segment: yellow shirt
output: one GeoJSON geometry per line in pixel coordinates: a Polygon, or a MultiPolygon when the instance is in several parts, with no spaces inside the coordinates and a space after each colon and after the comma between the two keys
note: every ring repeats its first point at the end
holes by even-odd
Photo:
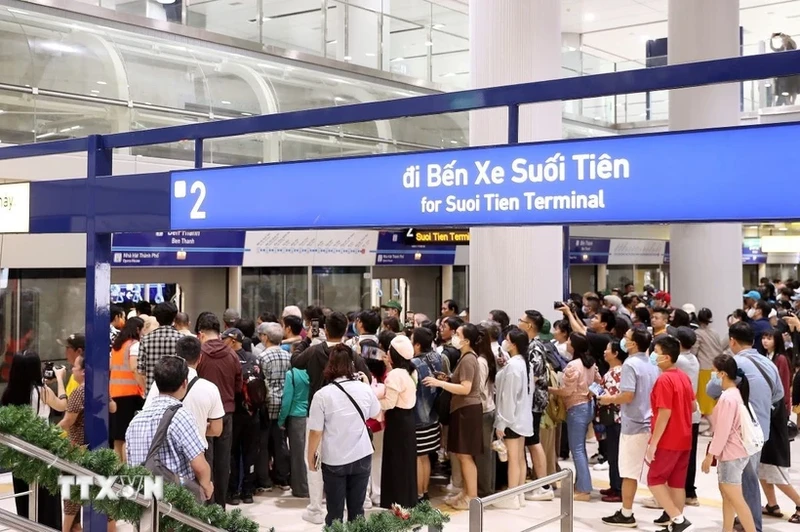
{"type": "Polygon", "coordinates": [[[71,395],[71,393],[79,387],[79,385],[72,375],[70,375],[70,377],[66,386],[66,392],[67,396],[71,395]]]}

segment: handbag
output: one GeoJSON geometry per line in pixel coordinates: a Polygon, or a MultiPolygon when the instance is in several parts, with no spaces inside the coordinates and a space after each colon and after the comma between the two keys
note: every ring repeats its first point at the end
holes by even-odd
{"type": "Polygon", "coordinates": [[[347,393],[341,385],[338,382],[334,381],[330,384],[333,384],[343,392],[351,402],[361,418],[368,435],[368,436],[374,451],[373,436],[373,432],[367,423],[364,414],[361,409],[350,394],[347,393]]]}
{"type": "Polygon", "coordinates": [[[798,434],[798,428],[796,424],[796,423],[791,420],[788,420],[787,427],[789,442],[794,441],[798,434]]]}

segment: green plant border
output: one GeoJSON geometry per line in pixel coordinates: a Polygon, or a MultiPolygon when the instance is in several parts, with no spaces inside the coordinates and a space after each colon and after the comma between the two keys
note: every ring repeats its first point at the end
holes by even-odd
{"type": "MultiPolygon", "coordinates": [[[[129,466],[120,462],[112,449],[101,449],[90,451],[69,442],[58,427],[40,418],[27,406],[0,406],[0,433],[14,436],[53,454],[60,459],[79,465],[101,476],[123,475],[134,476],[153,475],[142,466],[129,466]]],[[[242,514],[241,510],[226,511],[218,505],[200,505],[191,492],[180,486],[165,483],[163,501],[172,505],[174,509],[216,527],[232,532],[259,532],[259,525],[242,514]]],[[[61,471],[38,459],[29,456],[0,444],[0,467],[13,471],[13,476],[29,483],[35,482],[49,491],[60,496],[61,491],[58,482],[61,471]]],[[[95,500],[99,487],[93,487],[90,491],[93,507],[113,520],[129,522],[135,524],[139,522],[145,509],[137,503],[126,499],[110,500],[95,500]]],[[[161,530],[173,532],[193,532],[193,528],[163,515],[160,519],[161,530]]],[[[78,487],[72,491],[72,501],[80,503],[78,487]]]]}
{"type": "Polygon", "coordinates": [[[326,526],[322,532],[402,532],[419,529],[423,527],[431,527],[435,529],[442,530],[445,523],[450,522],[450,517],[432,506],[428,501],[424,501],[412,508],[407,510],[408,518],[402,518],[393,511],[384,511],[373,513],[366,517],[361,517],[351,522],[336,521],[330,526],[326,526]]]}

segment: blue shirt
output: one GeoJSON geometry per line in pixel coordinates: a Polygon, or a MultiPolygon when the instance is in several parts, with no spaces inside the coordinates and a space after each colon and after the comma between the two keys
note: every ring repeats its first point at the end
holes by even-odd
{"type": "MultiPolygon", "coordinates": [[[[163,444],[159,453],[162,464],[175,474],[190,479],[194,479],[195,475],[191,467],[190,462],[199,455],[205,453],[205,444],[198,434],[194,417],[186,408],[179,408],[175,414],[170,424],[163,444]]],[[[144,463],[162,417],[167,408],[181,402],[173,397],[166,395],[159,395],[145,408],[134,417],[129,426],[126,433],[127,453],[127,460],[130,465],[140,465],[144,463]]]]}
{"type": "Polygon", "coordinates": [[[650,400],[650,393],[660,374],[658,367],[650,363],[648,355],[644,353],[637,353],[626,358],[622,365],[620,385],[620,392],[634,392],[634,397],[632,401],[621,405],[620,411],[621,415],[621,433],[628,435],[642,434],[649,433],[652,414],[650,400]]]}
{"type": "MultiPolygon", "coordinates": [[[[780,380],[776,366],[768,359],[751,348],[742,351],[735,355],[735,360],[738,366],[743,372],[748,380],[750,391],[749,402],[764,434],[765,442],[769,439],[771,412],[773,403],[783,400],[783,386],[780,380]],[[762,372],[768,376],[769,382],[765,379],[762,372]]],[[[719,381],[710,380],[707,385],[706,392],[712,399],[718,399],[722,392],[719,381]]]]}
{"type": "Polygon", "coordinates": [[[416,357],[411,360],[413,366],[418,372],[415,409],[415,423],[418,428],[429,426],[438,422],[438,414],[434,408],[434,402],[441,390],[437,388],[424,386],[422,382],[425,377],[429,376],[434,377],[434,371],[439,372],[443,372],[443,361],[444,355],[435,352],[432,352],[416,357]]]}

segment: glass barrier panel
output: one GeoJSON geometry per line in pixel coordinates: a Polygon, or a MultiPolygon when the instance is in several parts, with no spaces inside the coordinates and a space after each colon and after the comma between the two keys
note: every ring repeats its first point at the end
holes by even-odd
{"type": "Polygon", "coordinates": [[[35,96],[35,141],[49,141],[83,137],[94,134],[106,134],[130,130],[130,109],[126,106],[84,101],[58,97],[44,96],[40,94],[35,96]]]}
{"type": "MultiPolygon", "coordinates": [[[[318,55],[323,55],[324,51],[322,44],[323,34],[323,0],[294,0],[290,3],[259,0],[263,4],[261,26],[261,42],[266,45],[318,55]]],[[[328,1],[328,17],[339,7],[328,1]]]]}
{"type": "Polygon", "coordinates": [[[36,104],[32,95],[14,91],[0,90],[0,144],[22,144],[35,142],[36,126],[36,104]]]}
{"type": "MultiPolygon", "coordinates": [[[[255,42],[259,42],[261,35],[264,16],[260,4],[261,0],[238,0],[230,1],[208,0],[198,0],[186,5],[186,24],[193,27],[236,38],[255,42]]],[[[165,9],[177,5],[178,17],[182,16],[180,10],[180,0],[176,0],[174,4],[165,5],[165,9]]],[[[178,20],[169,20],[178,23],[182,23],[179,17],[178,20]]]]}
{"type": "Polygon", "coordinates": [[[267,310],[279,313],[287,306],[295,305],[304,310],[308,304],[308,267],[285,267],[279,268],[261,267],[257,268],[245,267],[242,271],[242,317],[255,320],[261,312],[267,310]]]}
{"type": "Polygon", "coordinates": [[[331,308],[344,313],[370,308],[371,298],[371,290],[369,274],[371,268],[365,267],[312,267],[312,305],[331,308]]]}
{"type": "MultiPolygon", "coordinates": [[[[207,121],[207,118],[187,116],[182,115],[177,112],[169,112],[157,110],[134,108],[131,112],[131,130],[140,130],[171,126],[193,124],[207,121]]],[[[194,140],[187,140],[174,143],[137,147],[131,149],[131,155],[139,155],[158,158],[188,161],[194,161],[194,140]]]]}

